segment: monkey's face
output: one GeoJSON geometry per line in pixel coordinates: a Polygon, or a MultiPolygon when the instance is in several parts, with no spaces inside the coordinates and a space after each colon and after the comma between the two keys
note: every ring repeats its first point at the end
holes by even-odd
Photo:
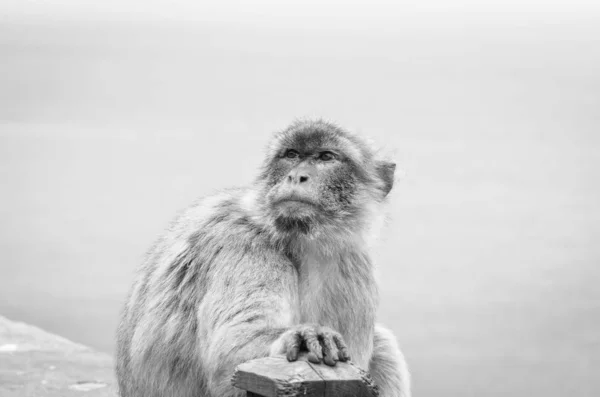
{"type": "Polygon", "coordinates": [[[358,142],[351,139],[342,131],[327,124],[304,125],[291,131],[287,131],[277,137],[276,146],[272,148],[271,157],[262,176],[266,186],[265,199],[268,210],[278,230],[288,232],[309,233],[325,225],[343,228],[359,217],[366,204],[377,196],[385,197],[381,190],[381,181],[372,168],[370,154],[358,142]]]}
{"type": "Polygon", "coordinates": [[[273,161],[269,183],[271,187],[267,194],[267,202],[273,215],[278,228],[289,231],[295,230],[305,233],[317,224],[321,224],[328,220],[341,219],[343,215],[351,211],[357,188],[357,178],[352,166],[347,160],[344,153],[335,147],[304,147],[296,145],[282,150],[277,159],[273,161]]]}

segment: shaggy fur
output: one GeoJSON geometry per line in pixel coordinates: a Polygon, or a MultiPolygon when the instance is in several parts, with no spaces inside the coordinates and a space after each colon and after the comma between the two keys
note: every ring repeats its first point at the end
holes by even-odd
{"type": "Polygon", "coordinates": [[[394,165],[376,158],[374,151],[359,137],[323,121],[303,121],[295,123],[275,136],[269,148],[263,169],[255,183],[248,188],[232,189],[198,201],[179,216],[149,252],[138,272],[123,312],[118,334],[117,372],[121,397],[202,397],[243,396],[243,392],[231,386],[230,379],[236,365],[251,359],[286,353],[289,360],[296,359],[298,348],[306,348],[330,365],[349,356],[356,364],[370,371],[383,397],[410,397],[409,378],[404,359],[391,332],[375,325],[377,291],[369,249],[380,207],[393,185],[394,165]],[[321,156],[323,151],[332,151],[333,161],[321,156]]]}

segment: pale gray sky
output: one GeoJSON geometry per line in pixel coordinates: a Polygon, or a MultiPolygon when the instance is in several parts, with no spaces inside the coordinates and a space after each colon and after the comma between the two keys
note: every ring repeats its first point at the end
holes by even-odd
{"type": "Polygon", "coordinates": [[[596,1],[549,1],[537,0],[515,1],[416,0],[404,1],[346,1],[342,0],[306,1],[243,1],[143,0],[113,0],[97,1],[61,0],[37,1],[4,0],[0,5],[0,10],[8,15],[25,15],[41,17],[62,17],[95,18],[109,17],[120,18],[166,18],[221,22],[257,23],[280,27],[292,25],[303,26],[307,23],[316,25],[330,23],[343,28],[393,29],[398,23],[417,23],[421,14],[428,14],[428,18],[438,13],[440,24],[450,15],[469,19],[485,17],[490,20],[513,18],[517,20],[524,16],[516,15],[525,13],[529,17],[538,18],[544,15],[560,14],[561,18],[568,17],[587,17],[600,11],[600,4],[596,1]]]}

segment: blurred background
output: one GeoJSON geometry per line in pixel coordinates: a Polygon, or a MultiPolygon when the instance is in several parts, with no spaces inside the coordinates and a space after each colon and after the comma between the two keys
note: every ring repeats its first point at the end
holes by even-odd
{"type": "Polygon", "coordinates": [[[394,330],[412,368],[415,396],[599,396],[600,388],[600,5],[590,2],[496,2],[413,0],[400,3],[329,1],[268,2],[135,0],[107,1],[49,0],[44,2],[0,0],[0,315],[35,325],[112,354],[119,311],[142,255],[177,211],[196,198],[225,187],[252,182],[269,136],[298,117],[322,117],[370,137],[398,162],[399,171],[377,260],[381,277],[380,321],[394,330]]]}

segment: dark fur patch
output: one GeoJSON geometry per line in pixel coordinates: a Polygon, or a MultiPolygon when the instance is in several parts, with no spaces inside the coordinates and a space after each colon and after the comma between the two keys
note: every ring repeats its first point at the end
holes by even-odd
{"type": "Polygon", "coordinates": [[[394,175],[396,167],[396,164],[389,162],[378,162],[376,169],[379,176],[384,183],[383,191],[385,197],[390,192],[393,186],[394,182],[394,175]]]}
{"type": "Polygon", "coordinates": [[[346,167],[340,167],[324,184],[326,191],[333,196],[335,203],[344,209],[348,209],[353,203],[356,191],[356,181],[352,170],[346,167]]]}
{"type": "Polygon", "coordinates": [[[239,226],[246,227],[250,224],[250,220],[248,216],[242,215],[241,215],[235,219],[233,223],[234,225],[239,226]]]}
{"type": "Polygon", "coordinates": [[[169,373],[171,378],[175,378],[178,376],[183,376],[186,371],[185,361],[179,357],[175,356],[171,361],[169,365],[170,369],[169,373]]]}
{"type": "Polygon", "coordinates": [[[188,274],[191,264],[192,260],[186,251],[182,254],[171,264],[167,270],[168,274],[173,274],[173,288],[178,289],[188,274]]]}
{"type": "Polygon", "coordinates": [[[217,214],[207,221],[206,226],[207,227],[212,227],[220,223],[224,222],[228,219],[229,219],[230,215],[228,212],[224,211],[222,212],[218,212],[217,214]]]}
{"type": "Polygon", "coordinates": [[[276,218],[275,222],[275,226],[280,230],[286,232],[292,232],[296,231],[302,234],[308,234],[310,231],[310,219],[306,218],[301,218],[287,217],[281,216],[276,218]]]}

